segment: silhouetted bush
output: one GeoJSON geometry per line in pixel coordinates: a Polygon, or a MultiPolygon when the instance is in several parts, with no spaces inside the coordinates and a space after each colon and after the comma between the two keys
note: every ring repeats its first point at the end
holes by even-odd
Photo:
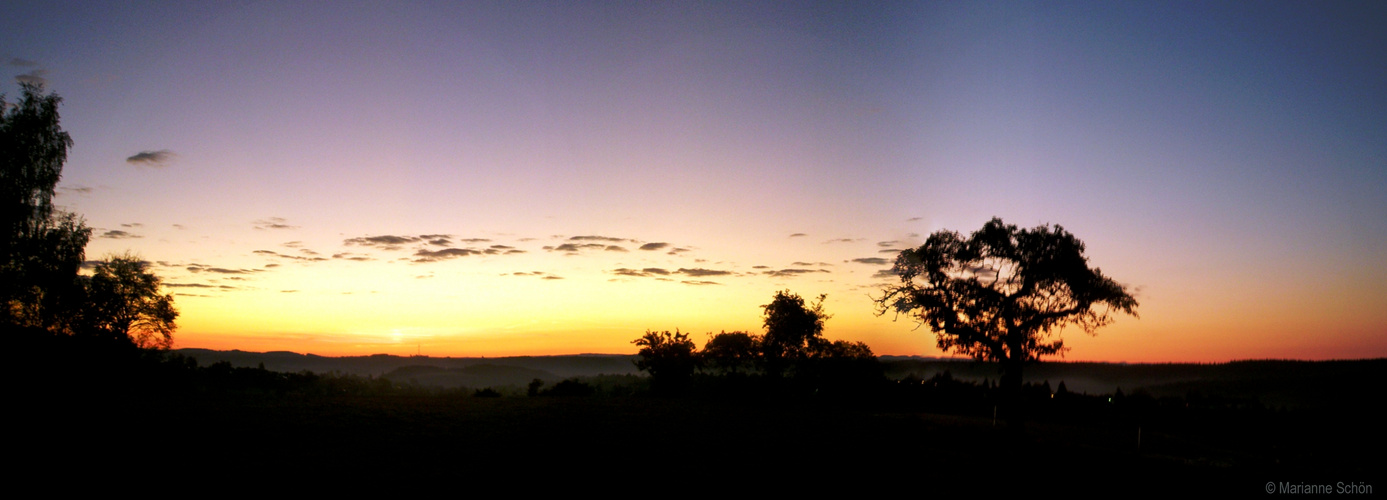
{"type": "Polygon", "coordinates": [[[565,397],[581,397],[592,396],[595,392],[593,387],[576,379],[567,379],[558,383],[543,392],[544,396],[565,397]]]}

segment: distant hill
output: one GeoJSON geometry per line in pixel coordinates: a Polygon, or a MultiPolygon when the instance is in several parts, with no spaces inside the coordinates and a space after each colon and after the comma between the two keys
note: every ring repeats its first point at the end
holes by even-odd
{"type": "MultiPolygon", "coordinates": [[[[1207,364],[1184,363],[1144,364],[1081,362],[1046,362],[1026,366],[1024,376],[1027,383],[1049,382],[1053,390],[1062,381],[1070,392],[1094,394],[1111,394],[1120,388],[1129,395],[1139,389],[1155,397],[1172,396],[1185,397],[1196,392],[1204,395],[1251,399],[1272,407],[1335,407],[1372,405],[1386,394],[1379,381],[1387,380],[1387,359],[1321,361],[1255,360],[1207,364]]],[[[925,380],[947,370],[954,378],[977,382],[988,378],[995,383],[1001,378],[997,365],[966,360],[933,358],[883,357],[889,379],[898,379],[911,375],[925,380]]]]}
{"type": "MultiPolygon", "coordinates": [[[[444,357],[378,355],[346,357],[329,357],[280,351],[261,353],[236,350],[220,351],[201,349],[177,349],[176,353],[195,359],[203,366],[225,361],[236,367],[255,367],[263,365],[265,369],[278,372],[342,373],[363,376],[417,378],[421,384],[425,381],[514,379],[523,378],[518,384],[522,386],[534,378],[540,378],[550,383],[566,378],[604,375],[624,375],[642,373],[634,366],[635,355],[582,354],[578,355],[456,358],[444,357]],[[435,368],[440,370],[431,371],[423,368],[435,368]]],[[[449,385],[479,386],[470,383],[449,385]]]]}
{"type": "MultiPolygon", "coordinates": [[[[1174,396],[1185,397],[1193,393],[1253,400],[1272,407],[1335,407],[1361,405],[1380,400],[1384,393],[1379,382],[1387,379],[1387,359],[1323,361],[1260,360],[1210,364],[1181,363],[1142,364],[1079,362],[1047,362],[1027,366],[1024,379],[1031,383],[1049,382],[1054,389],[1063,381],[1070,392],[1108,395],[1120,388],[1128,394],[1141,390],[1155,397],[1174,396]]],[[[537,378],[551,384],[566,378],[605,375],[643,375],[634,365],[635,355],[598,354],[465,358],[385,355],[330,357],[279,351],[263,353],[182,348],[174,352],[196,359],[203,367],[223,360],[237,367],[258,367],[280,372],[336,373],[380,377],[432,387],[522,387],[537,378]]],[[[956,379],[979,382],[987,378],[995,382],[1000,378],[997,365],[953,358],[882,356],[887,378],[898,379],[910,376],[926,379],[947,371],[956,379]]]]}

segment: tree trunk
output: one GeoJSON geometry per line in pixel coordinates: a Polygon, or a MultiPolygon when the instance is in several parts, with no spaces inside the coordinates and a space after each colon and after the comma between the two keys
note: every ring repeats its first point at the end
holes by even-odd
{"type": "Polygon", "coordinates": [[[1003,416],[1010,430],[1015,434],[1019,435],[1024,432],[1025,417],[1024,412],[1024,404],[1022,396],[1023,380],[1023,371],[1024,361],[1012,359],[1003,359],[1002,364],[1002,377],[1001,381],[1002,391],[1001,407],[1003,411],[1003,416]]]}

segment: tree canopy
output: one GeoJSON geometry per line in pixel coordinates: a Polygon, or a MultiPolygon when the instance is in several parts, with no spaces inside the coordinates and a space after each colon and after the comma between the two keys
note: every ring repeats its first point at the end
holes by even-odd
{"type": "Polygon", "coordinates": [[[149,263],[130,255],[106,258],[97,263],[92,276],[86,280],[87,305],[81,313],[83,327],[94,333],[128,341],[142,348],[166,349],[171,346],[177,312],[173,306],[173,296],[160,293],[161,278],[148,271],[149,263]]]}
{"type": "Polygon", "coordinates": [[[892,310],[913,316],[937,333],[940,348],[981,359],[1027,361],[1066,350],[1058,331],[1068,325],[1077,325],[1089,333],[1111,322],[1113,311],[1136,315],[1137,302],[1124,287],[1088,265],[1083,243],[1059,226],[1044,225],[1022,230],[994,218],[966,239],[954,231],[937,231],[919,248],[902,251],[892,271],[900,277],[900,284],[887,286],[877,302],[881,313],[892,310]]]}
{"type": "Polygon", "coordinates": [[[54,329],[64,315],[62,304],[69,300],[91,231],[78,216],[55,209],[52,201],[72,139],[59,125],[58,106],[62,99],[54,94],[44,94],[37,85],[21,84],[23,96],[12,104],[0,96],[0,163],[0,299],[4,305],[0,318],[7,323],[54,329]]]}
{"type": "Polygon", "coordinates": [[[645,335],[631,342],[640,347],[636,364],[638,368],[649,373],[653,384],[658,392],[680,392],[686,387],[698,365],[698,358],[696,354],[696,346],[687,333],[665,331],[661,332],[646,331],[645,335]]]}
{"type": "Polygon", "coordinates": [[[1089,267],[1082,242],[1059,226],[1043,225],[1023,230],[994,218],[967,238],[954,231],[938,230],[919,248],[901,251],[892,270],[901,282],[884,287],[883,294],[877,301],[879,315],[890,311],[910,315],[935,332],[940,349],[1002,364],[1004,385],[1019,387],[1023,363],[1066,351],[1060,332],[1067,326],[1078,326],[1089,334],[1112,321],[1114,312],[1136,315],[1137,302],[1124,286],[1103,275],[1100,269],[1089,267]]]}
{"type": "Polygon", "coordinates": [[[763,305],[765,333],[761,344],[768,363],[779,361],[791,361],[806,357],[824,341],[822,334],[825,322],[830,316],[823,311],[823,302],[827,295],[820,295],[813,304],[807,305],[802,297],[787,290],[776,292],[771,303],[763,305]]]}
{"type": "Polygon", "coordinates": [[[760,359],[761,343],[761,337],[739,331],[729,332],[725,331],[711,337],[705,345],[702,354],[704,363],[714,369],[733,374],[738,374],[744,371],[749,372],[754,369],[760,359]]]}

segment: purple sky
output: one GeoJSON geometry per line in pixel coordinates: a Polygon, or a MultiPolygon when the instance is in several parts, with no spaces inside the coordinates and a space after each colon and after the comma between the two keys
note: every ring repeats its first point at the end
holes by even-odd
{"type": "MultiPolygon", "coordinates": [[[[157,263],[182,312],[177,345],[341,353],[501,353],[626,352],[644,329],[759,330],[759,308],[779,289],[829,297],[829,337],[868,341],[879,353],[939,355],[929,332],[873,315],[870,300],[893,253],[942,228],[970,232],[995,215],[1019,225],[1060,224],[1086,242],[1091,263],[1139,292],[1141,319],[1126,317],[1093,337],[1070,332],[1071,359],[1162,361],[1387,356],[1387,6],[1372,2],[894,3],[876,7],[853,3],[293,3],[289,2],[133,3],[26,2],[0,5],[0,62],[13,78],[40,80],[64,98],[63,125],[74,139],[58,202],[96,227],[89,258],[129,250],[157,263]]],[[[14,97],[17,80],[6,79],[0,89],[14,97]]]]}

